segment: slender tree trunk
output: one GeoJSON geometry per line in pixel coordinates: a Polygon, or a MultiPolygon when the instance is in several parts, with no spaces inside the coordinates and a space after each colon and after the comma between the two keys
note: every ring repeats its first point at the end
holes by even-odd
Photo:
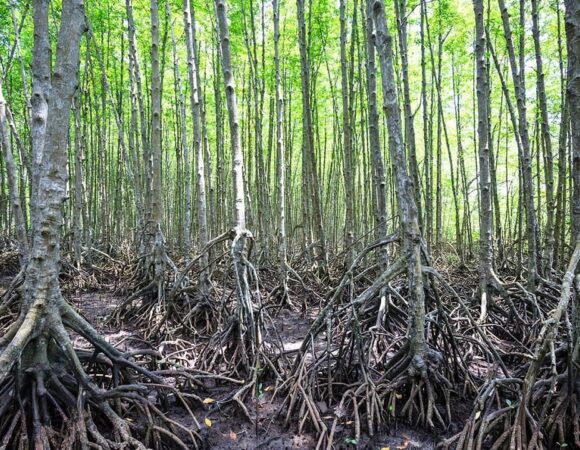
{"type": "MultiPolygon", "coordinates": [[[[457,133],[457,151],[458,167],[460,183],[460,191],[462,192],[463,206],[463,210],[462,229],[465,233],[467,237],[467,256],[471,256],[472,247],[471,212],[468,190],[469,186],[466,173],[464,151],[462,136],[463,131],[461,117],[461,93],[459,81],[459,77],[455,73],[455,64],[453,60],[452,65],[452,72],[455,112],[455,117],[457,133]]],[[[466,254],[465,249],[459,249],[461,258],[465,258],[466,254]]]]}
{"type": "Polygon", "coordinates": [[[247,358],[246,369],[250,369],[257,361],[257,352],[260,346],[260,315],[256,315],[254,310],[255,306],[251,298],[246,259],[246,244],[248,240],[253,239],[252,235],[246,228],[246,214],[244,172],[244,157],[240,141],[239,119],[234,78],[233,76],[227,13],[225,0],[215,0],[221,49],[221,58],[225,88],[231,140],[233,181],[235,217],[235,235],[232,247],[232,254],[236,276],[236,290],[238,302],[239,323],[246,328],[246,350],[251,354],[245,354],[242,358],[247,358]]]}
{"type": "Polygon", "coordinates": [[[399,40],[398,40],[401,59],[401,63],[403,87],[403,107],[405,119],[405,142],[409,163],[409,172],[414,184],[415,192],[415,199],[418,210],[420,228],[422,228],[422,219],[421,194],[416,149],[414,123],[414,115],[411,108],[411,103],[408,62],[407,27],[407,0],[395,0],[394,3],[398,26],[397,28],[399,40]]]}
{"type": "MultiPolygon", "coordinates": [[[[143,229],[139,230],[142,244],[140,249],[143,253],[141,256],[150,251],[148,247],[151,239],[148,230],[151,217],[151,178],[152,180],[150,149],[146,131],[147,123],[145,115],[145,108],[140,65],[137,50],[136,31],[133,16],[132,0],[125,0],[127,14],[129,46],[131,84],[134,89],[134,95],[139,117],[139,139],[135,139],[135,143],[139,142],[141,151],[143,155],[143,165],[144,177],[142,177],[142,189],[144,200],[143,214],[144,218],[143,229]]],[[[137,113],[133,111],[133,105],[132,108],[131,130],[137,135],[137,131],[135,127],[137,120],[137,113]]],[[[135,153],[136,173],[139,173],[137,162],[139,159],[135,153]]]]}
{"type": "Polygon", "coordinates": [[[159,21],[158,0],[151,0],[151,36],[152,40],[151,49],[151,154],[152,158],[150,235],[153,239],[151,247],[152,251],[152,261],[154,268],[154,280],[157,286],[158,298],[164,298],[165,259],[164,238],[162,232],[163,211],[161,167],[162,163],[161,138],[161,100],[162,92],[159,63],[159,21]]]}
{"type": "Polygon", "coordinates": [[[10,197],[10,202],[14,217],[16,235],[18,242],[20,263],[23,268],[28,261],[29,253],[29,247],[24,214],[18,182],[17,168],[13,158],[9,127],[7,123],[7,106],[3,94],[2,85],[2,81],[0,78],[0,145],[2,148],[6,166],[7,178],[10,197]]]}
{"type": "Polygon", "coordinates": [[[230,128],[232,152],[232,173],[233,177],[235,221],[237,227],[241,229],[246,229],[246,212],[244,180],[244,162],[240,139],[239,122],[239,118],[232,67],[228,27],[226,9],[226,4],[224,0],[216,0],[216,6],[220,38],[222,67],[224,79],[227,105],[230,128]]]}
{"type": "Polygon", "coordinates": [[[82,263],[82,243],[81,220],[83,205],[83,161],[81,115],[81,101],[80,96],[78,92],[74,99],[74,123],[75,127],[74,142],[75,151],[74,168],[74,192],[73,215],[73,234],[74,246],[75,262],[79,271],[82,263]]]}
{"type": "Polygon", "coordinates": [[[561,100],[560,120],[558,146],[558,180],[556,194],[556,217],[554,233],[555,237],[554,260],[556,268],[560,268],[563,262],[565,237],[565,218],[567,190],[567,170],[568,164],[567,151],[568,133],[570,124],[568,98],[566,94],[566,77],[564,69],[564,62],[562,38],[561,14],[560,1],[556,0],[557,28],[557,36],[559,64],[561,100]]]}
{"type": "Polygon", "coordinates": [[[566,11],[565,16],[565,21],[567,41],[568,58],[567,81],[568,79],[567,91],[571,124],[571,128],[570,132],[572,147],[572,177],[573,181],[572,220],[573,227],[572,232],[572,242],[577,241],[580,237],[580,3],[574,0],[565,0],[566,11]]]}
{"type": "Polygon", "coordinates": [[[425,337],[425,297],[422,270],[421,253],[421,234],[419,226],[417,207],[415,201],[413,183],[408,173],[403,141],[401,121],[393,67],[393,59],[392,38],[387,27],[384,4],[382,0],[368,0],[373,3],[372,9],[376,33],[376,44],[381,65],[383,96],[383,110],[386,116],[389,135],[389,149],[395,177],[398,209],[399,214],[407,274],[410,299],[409,303],[410,315],[409,331],[408,336],[413,363],[422,363],[422,358],[426,356],[427,348],[425,337]]]}
{"type": "Polygon", "coordinates": [[[518,113],[518,133],[520,137],[522,149],[522,153],[520,161],[522,168],[522,176],[524,203],[526,212],[526,217],[528,249],[528,286],[533,290],[537,284],[538,269],[537,265],[538,259],[537,241],[538,243],[538,230],[533,189],[532,165],[526,107],[524,76],[525,71],[523,64],[518,68],[514,49],[508,12],[504,0],[498,0],[500,9],[512,75],[516,98],[516,102],[518,113]]]}
{"type": "Polygon", "coordinates": [[[349,95],[349,84],[347,56],[347,7],[346,0],[340,0],[340,56],[341,78],[342,116],[342,128],[343,166],[345,189],[345,215],[344,242],[346,253],[346,267],[349,267],[351,262],[354,257],[354,195],[353,153],[352,142],[352,133],[350,120],[349,95]]]}
{"type": "Polygon", "coordinates": [[[300,57],[302,90],[303,136],[303,155],[304,174],[306,178],[303,182],[307,190],[303,192],[304,198],[311,198],[312,209],[311,213],[317,240],[315,253],[319,267],[322,273],[326,273],[326,247],[323,223],[322,218],[322,208],[320,200],[320,187],[318,181],[317,168],[314,145],[314,139],[312,121],[312,104],[311,100],[310,63],[308,53],[306,34],[305,11],[304,0],[297,0],[297,13],[300,57]]]}
{"type": "Polygon", "coordinates": [[[478,127],[477,127],[479,166],[480,223],[480,249],[479,274],[482,311],[482,320],[485,312],[487,297],[499,288],[500,284],[494,273],[493,266],[493,251],[492,198],[490,173],[489,110],[489,86],[486,54],[486,42],[484,22],[484,13],[483,0],[473,0],[476,28],[476,71],[478,127]]]}
{"type": "MultiPolygon", "coordinates": [[[[193,37],[193,30],[195,25],[192,21],[191,6],[190,0],[184,0],[184,24],[186,33],[186,37],[188,60],[188,72],[190,87],[190,100],[193,119],[194,143],[194,151],[196,159],[197,197],[197,212],[199,240],[198,245],[200,249],[204,248],[209,239],[208,235],[207,214],[206,181],[205,161],[203,151],[202,134],[200,118],[200,108],[198,78],[198,63],[195,53],[193,37]]],[[[200,283],[202,294],[207,296],[209,279],[208,256],[205,252],[201,259],[200,264],[204,269],[201,275],[200,283]]]]}
{"type": "Polygon", "coordinates": [[[544,228],[545,239],[543,257],[543,271],[548,276],[552,269],[554,261],[554,215],[555,209],[553,163],[552,143],[548,115],[548,110],[542,56],[541,56],[540,33],[538,6],[538,0],[532,0],[532,32],[533,36],[536,60],[537,78],[537,89],[539,101],[541,126],[541,133],[544,146],[544,164],[546,204],[546,224],[544,228]]]}
{"type": "Polygon", "coordinates": [[[284,102],[280,69],[280,59],[279,48],[280,32],[279,27],[281,7],[278,0],[273,0],[274,42],[275,83],[276,105],[276,142],[277,158],[278,162],[277,167],[278,189],[278,252],[281,289],[284,289],[282,294],[285,299],[288,290],[287,283],[287,247],[286,224],[286,173],[284,139],[284,102]]]}
{"type": "MultiPolygon", "coordinates": [[[[375,58],[375,35],[373,27],[373,18],[372,1],[367,2],[366,32],[367,65],[366,70],[367,98],[369,110],[369,144],[372,155],[373,167],[373,174],[375,206],[376,240],[378,241],[383,239],[388,235],[387,222],[388,217],[387,206],[387,198],[385,172],[383,157],[380,139],[379,114],[377,103],[377,76],[375,58]]],[[[382,269],[385,270],[388,265],[388,254],[386,248],[382,248],[380,253],[379,260],[382,269]]]]}
{"type": "Polygon", "coordinates": [[[431,246],[432,236],[433,215],[432,194],[432,178],[431,174],[432,160],[432,142],[430,130],[431,126],[431,120],[429,114],[429,107],[427,91],[426,56],[425,49],[426,45],[425,40],[425,32],[427,17],[427,8],[425,0],[420,0],[420,33],[421,55],[421,98],[423,122],[424,157],[425,185],[425,223],[424,227],[428,245],[431,246]]]}
{"type": "MultiPolygon", "coordinates": [[[[179,66],[179,55],[177,49],[177,45],[171,11],[170,1],[166,0],[165,6],[169,23],[172,48],[174,81],[176,90],[177,115],[179,126],[179,142],[182,148],[177,152],[178,156],[183,154],[183,186],[178,186],[179,199],[182,192],[184,197],[183,214],[183,220],[181,232],[182,238],[180,245],[187,259],[191,250],[191,161],[187,130],[187,125],[185,101],[183,86],[179,66]]],[[[178,175],[182,172],[179,167],[178,175]]]]}

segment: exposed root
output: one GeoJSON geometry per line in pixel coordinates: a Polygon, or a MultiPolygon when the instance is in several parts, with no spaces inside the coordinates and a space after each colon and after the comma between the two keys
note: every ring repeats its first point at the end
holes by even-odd
{"type": "MultiPolygon", "coordinates": [[[[146,337],[149,338],[161,335],[165,338],[171,337],[176,330],[180,329],[196,334],[209,334],[215,332],[217,323],[216,316],[218,309],[208,295],[211,281],[206,277],[199,277],[199,284],[193,284],[190,276],[193,269],[213,247],[224,241],[235,238],[235,230],[232,229],[218,236],[206,244],[200,254],[188,261],[182,271],[178,270],[174,263],[164,252],[158,236],[156,240],[157,255],[154,261],[163,260],[163,264],[155,263],[155,277],[151,278],[144,286],[139,287],[118,306],[110,318],[115,323],[120,323],[129,320],[137,325],[146,328],[146,337]],[[173,276],[159,269],[163,267],[173,267],[173,276]],[[200,286],[203,281],[204,285],[200,286]]],[[[197,268],[193,275],[197,276],[207,271],[207,266],[197,268]]],[[[216,264],[225,254],[221,254],[209,264],[216,264]]],[[[142,277],[136,277],[137,284],[142,277]]],[[[143,271],[137,268],[136,273],[143,271]]]]}
{"type": "MultiPolygon", "coordinates": [[[[481,388],[472,414],[463,431],[443,442],[441,446],[446,448],[469,449],[491,448],[495,450],[504,448],[515,449],[543,450],[573,443],[580,446],[580,423],[577,409],[578,385],[578,338],[568,318],[567,313],[576,268],[580,260],[580,241],[578,241],[562,283],[562,289],[558,303],[543,322],[536,344],[534,354],[529,363],[522,367],[516,368],[513,376],[490,381],[481,388]],[[556,340],[562,317],[568,332],[568,342],[562,347],[563,351],[556,347],[556,340]]],[[[576,280],[576,284],[580,286],[580,275],[576,280]]],[[[571,310],[576,314],[575,308],[571,310]]]]}
{"type": "Polygon", "coordinates": [[[155,367],[149,368],[144,367],[145,360],[138,360],[138,355],[124,355],[102,339],[88,323],[60,298],[47,304],[40,298],[28,310],[18,328],[0,354],[0,424],[1,448],[79,449],[143,449],[198,448],[201,439],[197,431],[180,425],[162,411],[173,402],[190,413],[193,423],[197,423],[187,403],[173,385],[164,383],[164,377],[155,372],[155,367]],[[93,347],[92,351],[74,348],[66,328],[79,334],[93,347]],[[44,315],[46,305],[58,305],[59,314],[44,315]],[[43,324],[39,329],[31,329],[30,324],[43,324]]]}

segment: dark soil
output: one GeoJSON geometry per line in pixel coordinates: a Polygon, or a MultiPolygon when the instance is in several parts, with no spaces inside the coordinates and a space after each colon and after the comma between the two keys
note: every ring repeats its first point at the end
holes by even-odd
{"type": "MultiPolygon", "coordinates": [[[[260,386],[258,399],[249,400],[248,409],[253,418],[253,423],[244,417],[239,408],[231,404],[221,407],[198,408],[194,410],[197,419],[203,428],[202,433],[207,442],[207,449],[266,450],[314,449],[316,445],[316,437],[314,433],[297,434],[293,428],[285,429],[278,415],[283,399],[280,395],[274,396],[274,384],[265,383],[260,386]]],[[[67,297],[78,309],[105,337],[109,341],[124,351],[129,351],[142,348],[147,344],[141,339],[139,330],[127,328],[127,323],[120,329],[105,322],[108,316],[123,299],[107,292],[97,291],[96,292],[68,293],[67,297]]],[[[372,437],[362,436],[358,443],[354,445],[352,435],[354,431],[350,422],[338,425],[334,448],[339,449],[426,449],[434,449],[438,438],[437,434],[414,430],[406,425],[393,423],[390,432],[378,434],[372,437]]],[[[284,350],[290,356],[298,350],[319,309],[312,307],[306,315],[283,309],[274,321],[276,329],[283,342],[284,350]]],[[[233,388],[209,382],[203,395],[213,399],[226,398],[233,388]]],[[[190,417],[178,407],[169,413],[172,418],[189,427],[196,427],[190,417]]],[[[315,352],[325,345],[323,336],[315,342],[315,352]]],[[[82,337],[74,336],[75,345],[82,347],[86,345],[82,337]]],[[[333,418],[333,411],[328,411],[328,415],[333,418]]]]}

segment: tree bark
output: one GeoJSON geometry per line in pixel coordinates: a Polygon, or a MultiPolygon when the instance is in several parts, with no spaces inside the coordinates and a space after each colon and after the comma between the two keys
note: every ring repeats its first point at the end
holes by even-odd
{"type": "Polygon", "coordinates": [[[488,72],[486,56],[486,39],[484,23],[484,13],[483,0],[473,0],[476,29],[476,54],[477,115],[478,125],[477,130],[479,165],[480,224],[479,286],[481,298],[482,312],[481,321],[485,312],[487,297],[499,289],[500,284],[495,275],[493,267],[493,250],[492,201],[490,165],[490,154],[489,97],[489,89],[488,72]]]}
{"type": "MultiPolygon", "coordinates": [[[[188,72],[190,87],[190,100],[193,119],[194,143],[194,152],[196,159],[197,197],[197,212],[199,240],[198,247],[202,250],[206,245],[209,238],[208,234],[207,215],[206,180],[205,161],[203,152],[201,122],[200,121],[200,108],[198,78],[198,63],[194,47],[193,32],[195,25],[192,21],[191,4],[191,0],[184,0],[184,25],[186,33],[186,37],[188,61],[188,72]]],[[[200,282],[201,290],[203,295],[207,295],[209,281],[208,256],[205,252],[200,261],[201,266],[205,268],[202,272],[200,282]]]]}
{"type": "Polygon", "coordinates": [[[540,31],[538,5],[538,0],[532,0],[532,32],[533,36],[536,62],[537,91],[539,103],[541,126],[541,133],[544,146],[544,162],[543,166],[544,170],[546,203],[546,222],[544,232],[543,271],[548,277],[553,267],[554,257],[554,214],[555,210],[553,160],[552,141],[550,132],[544,70],[541,52],[540,37],[540,31]]]}
{"type": "Polygon", "coordinates": [[[347,37],[346,0],[340,0],[340,56],[341,78],[342,120],[343,169],[345,188],[345,215],[344,238],[344,244],[346,252],[346,262],[345,266],[349,267],[354,257],[354,194],[352,133],[350,120],[349,97],[349,83],[347,57],[347,37]]]}
{"type": "Polygon", "coordinates": [[[421,193],[416,148],[414,122],[414,115],[411,108],[411,102],[409,76],[407,34],[407,0],[395,0],[394,3],[398,27],[397,26],[399,48],[401,59],[402,78],[403,86],[403,107],[405,119],[404,123],[405,141],[409,163],[409,172],[413,181],[415,193],[414,193],[417,206],[420,226],[422,229],[422,220],[421,193]]]}
{"type": "Polygon", "coordinates": [[[278,189],[278,252],[280,277],[280,281],[283,292],[283,296],[287,297],[287,247],[286,224],[286,173],[284,139],[284,102],[281,79],[279,46],[280,34],[279,26],[280,16],[280,7],[279,0],[273,0],[274,42],[275,85],[276,103],[276,142],[277,158],[278,162],[277,167],[278,189]]]}
{"type": "Polygon", "coordinates": [[[35,348],[33,364],[40,364],[42,370],[50,370],[47,349],[51,332],[62,325],[62,314],[64,306],[59,284],[60,248],[60,229],[63,220],[62,205],[66,198],[69,117],[73,96],[77,88],[81,36],[85,30],[83,0],[64,0],[58,41],[56,64],[51,78],[48,62],[40,52],[48,43],[48,13],[47,2],[36,0],[34,4],[35,56],[32,67],[34,80],[41,80],[43,87],[48,88],[44,82],[52,80],[50,84],[51,102],[46,104],[37,84],[34,96],[37,109],[34,117],[47,125],[42,129],[36,122],[34,134],[36,157],[41,157],[41,161],[35,160],[36,197],[32,199],[32,207],[35,211],[32,228],[30,261],[26,267],[21,310],[18,319],[0,341],[0,384],[4,381],[11,371],[17,359],[28,348],[35,348]]]}
{"type": "Polygon", "coordinates": [[[242,356],[246,362],[245,367],[248,372],[257,363],[258,353],[260,346],[260,314],[254,311],[255,307],[251,298],[246,258],[247,247],[246,243],[254,237],[246,227],[246,214],[243,153],[240,141],[239,121],[234,78],[233,74],[226,4],[225,0],[215,0],[215,5],[217,16],[221,50],[221,59],[223,72],[230,129],[235,210],[235,236],[233,240],[231,252],[234,265],[236,285],[238,322],[246,329],[246,336],[238,338],[244,341],[246,354],[242,356]]]}
{"type": "MultiPolygon", "coordinates": [[[[380,139],[379,118],[379,113],[377,105],[377,75],[375,59],[375,35],[373,27],[373,19],[372,2],[367,2],[366,33],[367,64],[366,71],[367,97],[369,112],[369,144],[372,156],[375,208],[376,240],[379,241],[385,238],[388,233],[387,222],[388,216],[385,171],[380,139]]],[[[388,263],[388,254],[385,246],[380,250],[379,261],[382,269],[386,270],[388,263]]]]}
{"type": "Polygon", "coordinates": [[[524,75],[524,66],[520,63],[519,69],[516,60],[508,12],[504,0],[498,0],[500,9],[514,86],[518,113],[518,128],[522,149],[522,154],[520,159],[522,178],[524,202],[526,211],[526,218],[528,250],[528,286],[534,291],[537,283],[538,269],[538,253],[537,249],[538,235],[538,230],[533,189],[532,165],[526,107],[524,75]]]}
{"type": "Polygon", "coordinates": [[[405,256],[410,299],[409,304],[409,328],[408,337],[410,345],[410,351],[416,363],[424,357],[427,350],[425,338],[425,299],[422,270],[421,253],[421,236],[412,180],[408,173],[402,134],[401,120],[393,66],[393,59],[392,38],[387,27],[385,11],[383,0],[368,0],[373,3],[372,9],[376,33],[376,44],[379,56],[382,76],[383,100],[383,110],[386,116],[389,135],[389,149],[395,177],[398,211],[401,224],[401,231],[403,243],[403,252],[405,256]]]}
{"type": "Polygon", "coordinates": [[[567,40],[568,60],[567,78],[568,82],[567,86],[567,90],[571,128],[570,132],[572,144],[572,173],[573,183],[572,216],[573,227],[572,232],[572,239],[574,243],[580,236],[580,3],[574,0],[565,0],[566,11],[565,16],[565,23],[567,40]]]}
{"type": "Polygon", "coordinates": [[[310,72],[310,63],[308,53],[306,34],[305,11],[304,0],[297,0],[297,14],[302,90],[303,136],[303,160],[305,180],[303,180],[303,184],[306,188],[302,194],[306,198],[310,195],[312,208],[311,214],[317,241],[316,244],[318,251],[315,253],[319,267],[324,274],[326,271],[327,260],[325,237],[322,216],[322,206],[320,200],[320,188],[318,180],[317,167],[315,155],[313,130],[312,121],[312,103],[310,97],[311,93],[310,72]]]}
{"type": "Polygon", "coordinates": [[[23,268],[27,262],[29,254],[29,246],[23,207],[18,182],[17,168],[13,158],[9,127],[7,121],[7,105],[3,95],[2,82],[0,78],[0,147],[2,148],[6,165],[7,178],[10,197],[10,202],[14,217],[16,235],[18,242],[20,263],[23,268]]]}

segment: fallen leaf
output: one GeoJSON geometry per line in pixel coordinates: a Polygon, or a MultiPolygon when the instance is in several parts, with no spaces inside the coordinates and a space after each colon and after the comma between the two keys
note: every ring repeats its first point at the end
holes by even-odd
{"type": "Polygon", "coordinates": [[[399,400],[403,398],[403,395],[399,393],[395,393],[395,398],[399,400]]]}
{"type": "Polygon", "coordinates": [[[475,414],[475,420],[479,419],[480,415],[481,415],[481,411],[477,411],[475,414]]]}
{"type": "Polygon", "coordinates": [[[273,386],[267,386],[264,391],[267,392],[271,391],[273,390],[273,386]]]}
{"type": "Polygon", "coordinates": [[[379,450],[390,450],[390,447],[383,447],[379,450]]]}
{"type": "Polygon", "coordinates": [[[203,404],[210,404],[214,402],[215,400],[211,398],[208,397],[203,400],[203,404]]]}
{"type": "Polygon", "coordinates": [[[207,427],[211,427],[212,426],[212,422],[211,419],[207,418],[205,418],[204,422],[207,427]]]}

